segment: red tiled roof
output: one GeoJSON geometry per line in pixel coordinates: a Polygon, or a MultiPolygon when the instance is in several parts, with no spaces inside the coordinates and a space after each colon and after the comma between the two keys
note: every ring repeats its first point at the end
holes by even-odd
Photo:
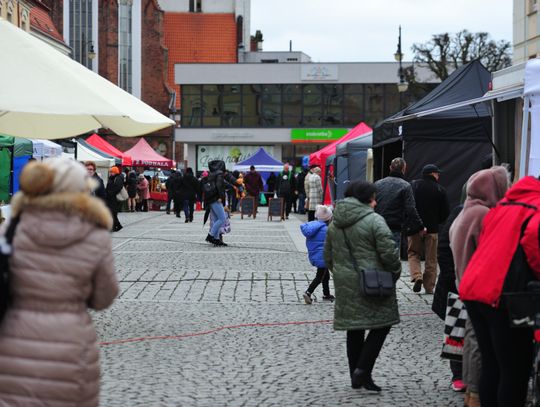
{"type": "Polygon", "coordinates": [[[64,44],[64,40],[55,26],[48,12],[40,7],[33,7],[30,12],[30,24],[32,28],[51,37],[60,42],[64,44]]]}
{"type": "MultiPolygon", "coordinates": [[[[178,13],[165,12],[164,21],[164,39],[165,45],[168,49],[168,84],[178,92],[178,87],[174,82],[174,63],[237,63],[236,26],[234,14],[178,13]]],[[[176,104],[179,106],[179,97],[176,104]]]]}

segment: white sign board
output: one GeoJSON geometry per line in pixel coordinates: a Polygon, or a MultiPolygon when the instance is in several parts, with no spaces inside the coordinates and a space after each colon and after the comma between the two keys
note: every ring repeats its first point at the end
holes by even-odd
{"type": "Polygon", "coordinates": [[[311,64],[306,64],[301,66],[301,81],[335,81],[339,79],[338,70],[338,65],[311,64]]]}
{"type": "Polygon", "coordinates": [[[215,160],[224,160],[227,169],[232,171],[235,164],[251,157],[262,146],[267,152],[267,153],[273,156],[274,150],[274,146],[246,145],[197,145],[197,164],[196,171],[201,171],[208,170],[208,162],[215,160]]]}

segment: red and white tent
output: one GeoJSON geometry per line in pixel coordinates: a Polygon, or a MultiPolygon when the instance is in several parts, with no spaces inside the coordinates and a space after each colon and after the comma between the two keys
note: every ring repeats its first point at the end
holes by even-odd
{"type": "Polygon", "coordinates": [[[114,157],[121,158],[123,166],[132,166],[132,157],[129,155],[122,152],[113,146],[98,135],[94,133],[86,139],[86,142],[96,148],[114,157]]]}
{"type": "Polygon", "coordinates": [[[170,159],[164,157],[155,152],[153,148],[148,144],[144,138],[141,138],[134,147],[128,150],[123,153],[132,157],[132,165],[135,166],[162,167],[166,168],[170,168],[174,167],[174,161],[170,159]]]}

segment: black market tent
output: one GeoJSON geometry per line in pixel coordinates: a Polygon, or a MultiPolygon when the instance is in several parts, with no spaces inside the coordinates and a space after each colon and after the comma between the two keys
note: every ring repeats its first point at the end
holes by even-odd
{"type": "Polygon", "coordinates": [[[334,196],[338,199],[343,199],[346,187],[349,182],[360,180],[368,180],[369,177],[368,162],[369,151],[372,147],[373,138],[372,131],[349,141],[341,144],[336,147],[336,153],[334,163],[335,189],[334,196]]]}
{"type": "Polygon", "coordinates": [[[488,105],[483,102],[459,107],[447,111],[443,107],[460,102],[481,97],[488,91],[491,75],[480,62],[475,60],[459,68],[425,97],[401,111],[377,124],[373,132],[375,178],[379,179],[386,175],[390,161],[395,157],[403,156],[407,163],[407,178],[411,180],[420,177],[422,167],[429,163],[435,163],[444,171],[440,180],[441,184],[446,187],[451,205],[456,205],[459,201],[462,187],[472,173],[480,169],[482,159],[492,151],[491,136],[491,113],[488,105]]]}

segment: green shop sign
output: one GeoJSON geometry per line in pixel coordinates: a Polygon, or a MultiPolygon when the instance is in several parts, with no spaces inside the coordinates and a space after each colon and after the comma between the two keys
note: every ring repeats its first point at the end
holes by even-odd
{"type": "Polygon", "coordinates": [[[342,137],[350,131],[348,129],[340,128],[333,128],[331,129],[291,129],[291,141],[294,143],[318,143],[331,142],[337,140],[342,137]]]}

